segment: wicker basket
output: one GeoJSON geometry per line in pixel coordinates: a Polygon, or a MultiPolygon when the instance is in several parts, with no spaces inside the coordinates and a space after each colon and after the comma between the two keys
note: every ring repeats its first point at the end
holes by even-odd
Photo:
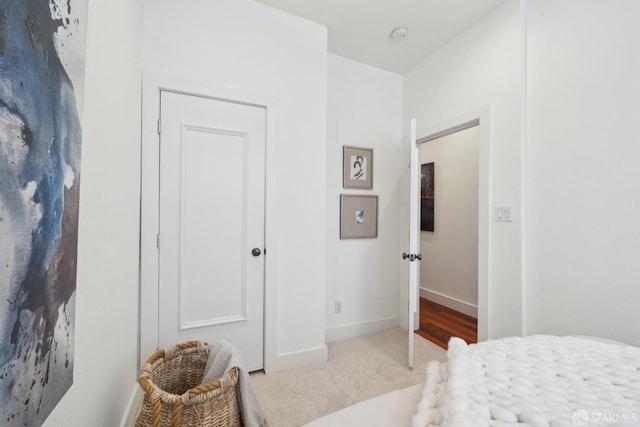
{"type": "Polygon", "coordinates": [[[237,396],[236,386],[238,379],[238,371],[235,367],[227,372],[222,378],[207,384],[200,384],[203,378],[209,352],[207,344],[201,341],[191,341],[158,351],[147,360],[140,373],[138,381],[145,393],[143,402],[136,419],[135,427],[192,427],[230,427],[242,426],[237,396]]]}

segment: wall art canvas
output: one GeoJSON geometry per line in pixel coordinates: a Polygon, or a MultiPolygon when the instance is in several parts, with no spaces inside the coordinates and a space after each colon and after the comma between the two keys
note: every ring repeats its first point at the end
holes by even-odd
{"type": "Polygon", "coordinates": [[[421,231],[434,231],[434,217],[435,185],[434,162],[421,165],[421,231]]]}
{"type": "Polygon", "coordinates": [[[372,189],[373,167],[373,149],[343,146],[343,187],[346,188],[372,189]]]}
{"type": "Polygon", "coordinates": [[[40,426],[70,387],[73,381],[77,243],[81,142],[81,118],[84,78],[87,0],[9,0],[0,2],[0,426],[40,426]]]}

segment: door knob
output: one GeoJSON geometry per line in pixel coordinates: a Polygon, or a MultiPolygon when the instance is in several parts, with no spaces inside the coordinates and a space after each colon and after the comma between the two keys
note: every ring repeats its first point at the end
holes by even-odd
{"type": "Polygon", "coordinates": [[[261,250],[258,248],[253,248],[251,252],[253,256],[255,256],[256,257],[261,255],[261,250]]]}
{"type": "Polygon", "coordinates": [[[411,254],[403,253],[402,256],[403,259],[407,259],[407,258],[412,262],[416,260],[422,260],[422,256],[419,252],[419,254],[411,254]]]}

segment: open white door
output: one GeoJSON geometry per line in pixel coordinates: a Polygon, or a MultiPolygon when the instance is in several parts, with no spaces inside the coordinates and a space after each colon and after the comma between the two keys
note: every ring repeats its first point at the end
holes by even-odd
{"type": "Polygon", "coordinates": [[[408,310],[409,332],[408,364],[410,368],[413,368],[414,358],[414,332],[416,328],[415,321],[418,308],[419,261],[423,258],[420,253],[420,228],[419,230],[420,212],[420,174],[419,149],[416,139],[416,119],[411,119],[410,142],[410,186],[409,207],[410,211],[409,216],[409,253],[403,253],[403,259],[408,260],[409,264],[408,303],[408,310]]]}

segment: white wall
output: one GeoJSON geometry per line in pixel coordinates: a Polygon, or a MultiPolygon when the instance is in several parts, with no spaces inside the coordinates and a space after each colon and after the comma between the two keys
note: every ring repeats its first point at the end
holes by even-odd
{"type": "Polygon", "coordinates": [[[139,202],[140,154],[140,90],[142,9],[139,3],[126,0],[91,0],[89,5],[81,176],[76,314],[74,383],[43,425],[48,426],[116,426],[120,424],[135,386],[137,377],[139,202]]]}
{"type": "MultiPolygon", "coordinates": [[[[517,0],[508,0],[476,24],[404,75],[404,129],[408,136],[409,119],[416,118],[420,137],[420,129],[431,128],[484,106],[490,109],[489,129],[491,150],[490,163],[491,182],[490,180],[491,205],[500,204],[512,206],[513,223],[490,223],[490,254],[488,338],[521,334],[520,185],[520,168],[521,42],[520,8],[517,0]]],[[[400,304],[406,304],[406,292],[400,296],[400,304]]],[[[408,149],[403,153],[408,160],[408,149]]],[[[405,173],[405,184],[409,176],[405,173]]]]}
{"type": "Polygon", "coordinates": [[[590,1],[578,0],[538,0],[528,2],[528,62],[527,239],[527,333],[582,334],[601,336],[640,345],[640,285],[640,228],[637,223],[640,216],[640,146],[637,129],[640,110],[640,32],[636,19],[640,14],[640,3],[634,0],[590,1]]]}
{"type": "Polygon", "coordinates": [[[270,97],[277,106],[278,114],[275,142],[267,146],[267,165],[266,274],[266,361],[268,370],[276,370],[301,364],[326,360],[325,331],[325,275],[326,149],[327,33],[324,27],[248,0],[190,0],[178,2],[171,0],[149,0],[145,3],[143,47],[144,51],[143,70],[226,89],[233,88],[270,97]],[[307,353],[314,355],[309,359],[304,358],[307,353]]]}
{"type": "Polygon", "coordinates": [[[477,318],[478,289],[478,185],[479,127],[475,126],[422,144],[420,148],[421,164],[434,162],[435,201],[434,208],[434,231],[421,231],[421,251],[424,261],[420,263],[420,287],[422,296],[437,303],[477,318]]]}
{"type": "Polygon", "coordinates": [[[400,249],[400,209],[402,162],[401,158],[402,76],[334,55],[328,55],[328,123],[326,160],[327,173],[326,240],[327,263],[326,284],[326,324],[328,341],[344,338],[398,325],[398,288],[400,249]],[[379,196],[378,237],[374,239],[361,239],[339,240],[339,228],[340,194],[370,194],[379,196]],[[342,175],[343,145],[373,148],[374,172],[372,190],[343,189],[342,175]],[[342,314],[334,313],[334,301],[342,301],[342,314]]]}

